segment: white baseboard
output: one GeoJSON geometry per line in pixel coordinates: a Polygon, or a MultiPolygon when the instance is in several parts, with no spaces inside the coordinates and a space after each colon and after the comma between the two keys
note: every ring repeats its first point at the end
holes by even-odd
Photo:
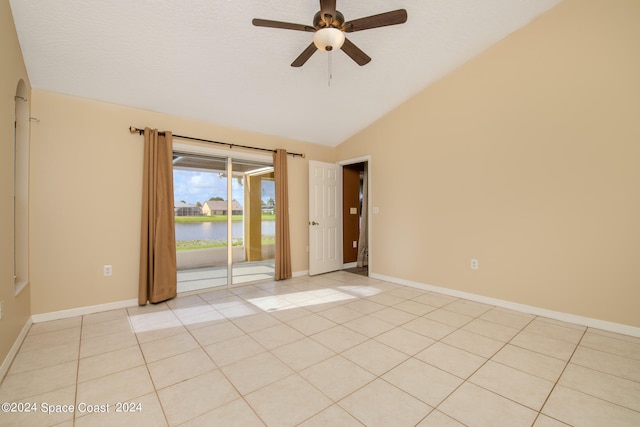
{"type": "Polygon", "coordinates": [[[451,289],[421,283],[374,273],[370,273],[370,277],[389,282],[439,293],[455,297],[462,298],[477,302],[496,306],[521,312],[545,317],[557,320],[608,331],[636,337],[640,337],[640,328],[632,326],[561,312],[554,311],[509,301],[451,289]]]}
{"type": "Polygon", "coordinates": [[[127,300],[91,306],[87,306],[53,312],[32,315],[32,319],[33,323],[38,323],[53,320],[61,319],[107,311],[123,308],[138,306],[138,299],[130,299],[132,300],[127,300]]]}
{"type": "MultiPolygon", "coordinates": [[[[138,299],[131,299],[129,300],[120,301],[92,306],[87,306],[53,312],[32,315],[31,319],[33,323],[38,323],[53,320],[57,320],[81,315],[85,315],[112,310],[131,307],[138,305],[138,299]]],[[[292,277],[308,276],[308,270],[303,271],[295,272],[292,273],[292,277]]],[[[192,293],[202,292],[204,290],[199,290],[197,291],[193,291],[192,293]]]]}
{"type": "Polygon", "coordinates": [[[294,272],[292,273],[292,277],[297,277],[308,276],[308,270],[304,270],[302,271],[294,272]]]}
{"type": "Polygon", "coordinates": [[[10,367],[31,326],[33,321],[29,318],[23,327],[10,350],[6,356],[4,360],[0,366],[0,382],[2,382],[10,367]]]}
{"type": "Polygon", "coordinates": [[[343,264],[342,269],[346,269],[353,268],[357,267],[357,262],[353,262],[349,263],[343,264]]]}

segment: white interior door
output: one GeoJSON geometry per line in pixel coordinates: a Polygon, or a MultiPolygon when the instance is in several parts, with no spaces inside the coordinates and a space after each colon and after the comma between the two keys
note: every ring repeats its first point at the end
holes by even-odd
{"type": "Polygon", "coordinates": [[[342,167],[339,165],[314,161],[309,161],[309,275],[315,275],[341,269],[343,263],[342,250],[342,167]]]}

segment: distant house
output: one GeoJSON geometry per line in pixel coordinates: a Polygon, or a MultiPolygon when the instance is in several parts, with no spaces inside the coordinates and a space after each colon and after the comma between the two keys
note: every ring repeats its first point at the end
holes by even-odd
{"type": "Polygon", "coordinates": [[[180,201],[175,203],[174,208],[174,216],[198,216],[202,215],[202,209],[198,206],[180,201]]]}
{"type": "MultiPolygon", "coordinates": [[[[202,214],[207,216],[218,215],[227,215],[227,201],[222,200],[222,201],[217,200],[217,201],[206,201],[202,207],[202,214]]],[[[232,215],[243,215],[243,208],[241,204],[233,199],[232,204],[232,215]]]]}

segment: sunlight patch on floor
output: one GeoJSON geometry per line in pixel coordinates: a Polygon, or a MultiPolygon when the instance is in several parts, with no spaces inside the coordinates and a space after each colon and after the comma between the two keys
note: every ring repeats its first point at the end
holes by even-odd
{"type": "Polygon", "coordinates": [[[357,298],[355,296],[335,290],[324,289],[316,290],[304,291],[271,297],[272,296],[247,299],[247,301],[266,312],[270,312],[310,306],[348,300],[357,298]]]}

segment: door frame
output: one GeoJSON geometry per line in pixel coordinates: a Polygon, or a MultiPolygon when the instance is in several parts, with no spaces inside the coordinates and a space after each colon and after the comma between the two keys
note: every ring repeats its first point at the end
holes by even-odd
{"type": "MultiPolygon", "coordinates": [[[[174,140],[172,146],[172,151],[177,151],[189,154],[208,156],[226,159],[226,163],[227,183],[227,212],[232,212],[232,179],[233,173],[232,166],[235,159],[239,160],[252,161],[260,163],[273,163],[273,156],[249,153],[241,151],[234,151],[206,146],[180,142],[174,140]]],[[[232,283],[233,279],[233,267],[232,222],[232,215],[227,215],[227,281],[226,288],[229,289],[237,285],[232,283]]]]}
{"type": "Polygon", "coordinates": [[[368,256],[369,277],[371,276],[373,268],[373,261],[372,240],[373,221],[372,202],[372,178],[371,180],[372,172],[372,156],[369,155],[343,160],[336,162],[338,165],[342,166],[367,162],[367,189],[368,193],[367,208],[368,256]]]}

